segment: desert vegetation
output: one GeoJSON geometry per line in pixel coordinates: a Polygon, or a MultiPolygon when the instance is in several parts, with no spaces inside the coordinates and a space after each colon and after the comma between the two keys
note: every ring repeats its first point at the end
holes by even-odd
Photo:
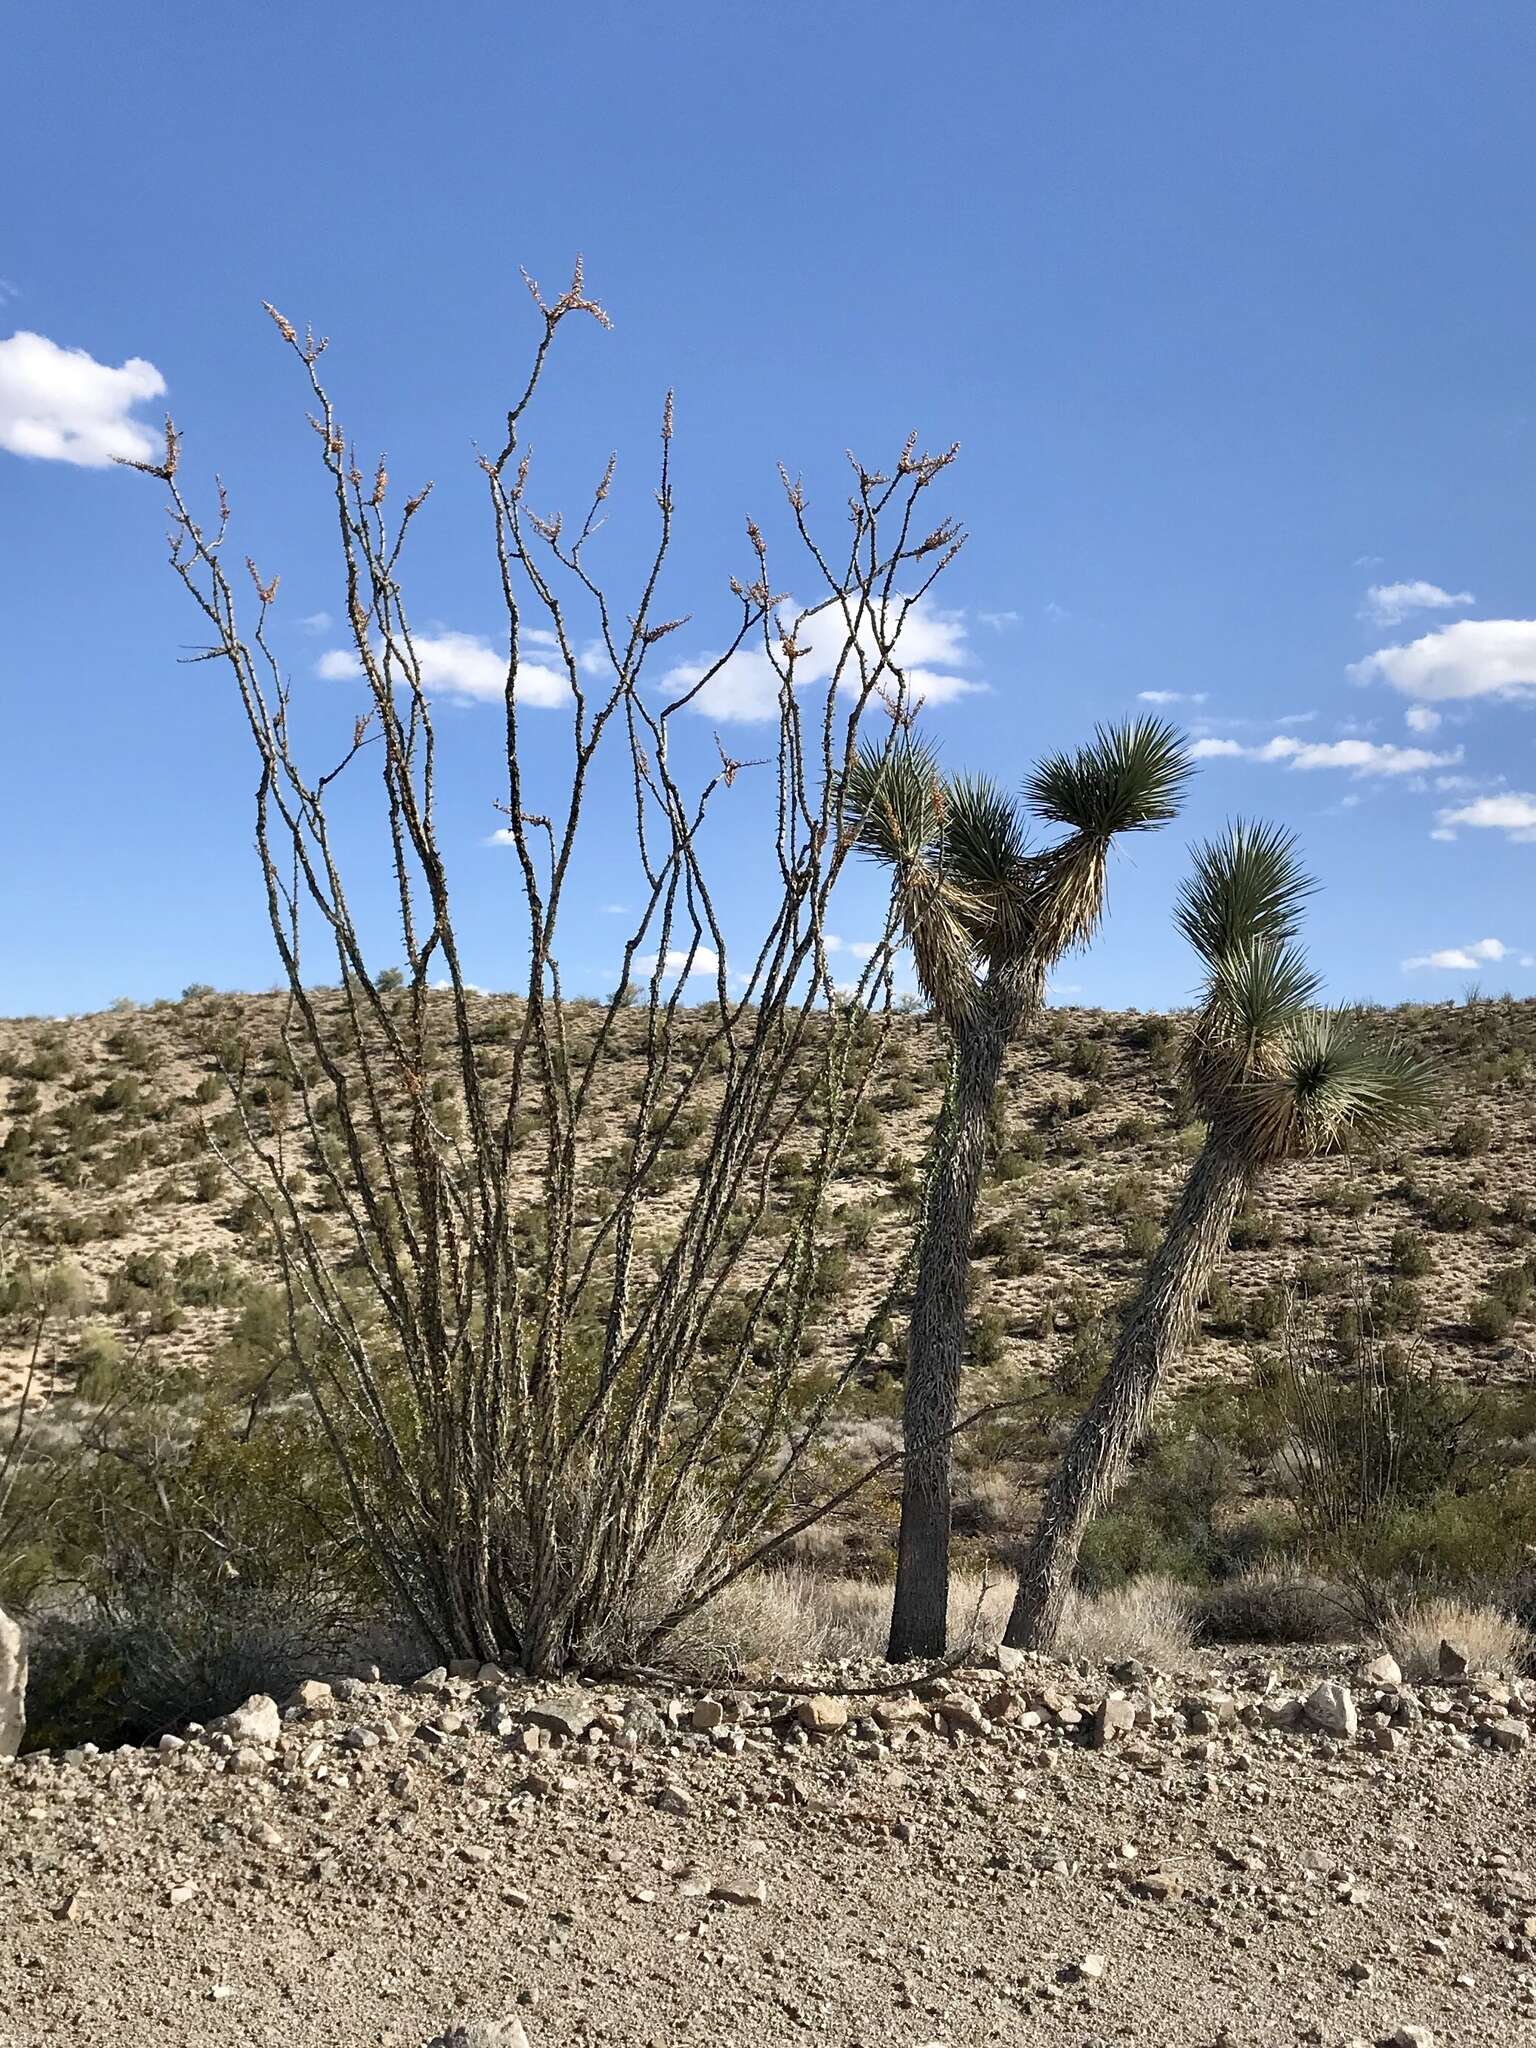
{"type": "Polygon", "coordinates": [[[536,360],[481,468],[490,559],[506,605],[502,824],[524,961],[515,988],[490,994],[468,980],[439,806],[440,737],[406,599],[407,542],[426,505],[353,450],[322,375],[323,342],[272,315],[311,409],[352,641],[358,710],[299,719],[281,653],[278,578],[230,573],[236,509],[219,488],[205,516],[173,427],[147,475],[171,504],[171,556],[255,750],[257,871],[281,978],[265,995],[189,986],[180,999],[86,1017],[0,1021],[0,1599],[33,1637],[33,1737],[152,1732],[351,1654],[403,1669],[430,1657],[552,1674],[668,1665],[711,1673],[806,1653],[931,1656],[1002,1634],[1097,1655],[1160,1644],[1373,1635],[1421,1650],[1445,1601],[1511,1654],[1533,1612],[1533,1007],[1508,1001],[1325,1013],[1294,938],[1305,885],[1299,848],[1262,826],[1201,849],[1175,915],[1208,977],[1198,1008],[1177,1018],[1048,1007],[1045,977],[1106,915],[1114,841],[1170,819],[1189,775],[1178,734],[1153,722],[1104,731],[1022,773],[1022,795],[941,771],[902,663],[902,627],[964,538],[936,500],[954,451],[855,467],[839,548],[799,484],[785,476],[779,542],[753,522],[714,661],[666,691],[652,650],[671,637],[672,407],[660,419],[655,533],[633,589],[610,593],[596,567],[610,468],[577,523],[536,511],[526,428],[564,323],[604,317],[578,276],[538,313],[536,360]],[[621,971],[605,994],[573,991],[561,969],[595,804],[631,822],[621,971]],[[750,655],[775,705],[747,762],[689,713],[711,681],[750,655]],[[840,883],[869,858],[890,878],[889,917],[851,974],[831,938],[840,883]],[[727,857],[769,876],[760,928],[743,947],[718,916],[712,875],[727,857]],[[527,691],[559,693],[565,765],[528,741],[527,691]],[[781,543],[809,600],[779,597],[781,543]],[[922,993],[895,994],[904,947],[922,993]],[[389,916],[355,909],[384,878],[389,916]]]}

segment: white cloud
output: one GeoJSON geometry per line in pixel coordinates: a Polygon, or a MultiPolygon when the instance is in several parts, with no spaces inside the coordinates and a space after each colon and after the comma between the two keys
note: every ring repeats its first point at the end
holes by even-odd
{"type": "Polygon", "coordinates": [[[96,467],[107,466],[117,457],[143,461],[157,453],[161,443],[133,413],[135,406],[164,394],[166,381],[151,362],[132,357],[116,368],[98,362],[85,350],[64,348],[38,333],[22,331],[0,342],[0,446],[18,455],[96,467]]]}
{"type": "Polygon", "coordinates": [[[1462,620],[1406,644],[1382,649],[1351,665],[1348,673],[1359,683],[1381,679],[1406,696],[1428,703],[1494,697],[1520,697],[1536,689],[1536,620],[1462,620]]]}
{"type": "Polygon", "coordinates": [[[1282,763],[1295,770],[1343,769],[1357,776],[1393,776],[1421,773],[1427,769],[1451,765],[1461,758],[1460,751],[1447,755],[1356,738],[1307,742],[1280,734],[1259,745],[1249,746],[1231,739],[1209,738],[1197,740],[1189,750],[1194,759],[1241,758],[1264,763],[1282,763]]]}
{"type": "Polygon", "coordinates": [[[1437,585],[1421,579],[1372,586],[1367,590],[1361,615],[1372,623],[1385,626],[1396,625],[1414,611],[1460,608],[1475,603],[1475,595],[1469,591],[1449,592],[1437,585]]]}
{"type": "Polygon", "coordinates": [[[1453,839],[1460,828],[1500,830],[1506,832],[1513,841],[1525,843],[1536,842],[1536,794],[1507,792],[1481,796],[1462,806],[1443,810],[1438,814],[1437,827],[1432,836],[1438,839],[1453,839]]]}
{"type": "Polygon", "coordinates": [[[297,622],[302,630],[312,633],[322,633],[328,631],[333,623],[332,615],[323,609],[302,617],[297,622]]]}
{"type": "Polygon", "coordinates": [[[1442,724],[1442,714],[1427,705],[1414,704],[1409,707],[1405,715],[1405,723],[1411,732],[1423,734],[1435,731],[1442,724]]]}
{"type": "Polygon", "coordinates": [[[1509,948],[1497,938],[1485,938],[1461,947],[1451,947],[1406,959],[1401,963],[1405,972],[1426,969],[1467,972],[1474,971],[1479,965],[1498,962],[1506,957],[1509,948]]]}
{"type": "MultiPolygon", "coordinates": [[[[717,974],[719,963],[717,954],[709,947],[701,945],[692,953],[692,964],[689,968],[690,954],[687,948],[671,948],[667,950],[662,964],[664,975],[681,975],[686,967],[693,976],[706,975],[713,977],[717,974]]],[[[654,953],[637,958],[635,964],[648,978],[656,972],[659,955],[654,953]]]]}
{"type": "Polygon", "coordinates": [[[1146,690],[1138,693],[1138,701],[1156,705],[1170,705],[1184,703],[1199,705],[1208,701],[1208,693],[1190,693],[1168,690],[1146,690]]]}
{"type": "MultiPolygon", "coordinates": [[[[477,635],[448,630],[435,634],[415,633],[412,637],[425,688],[432,695],[468,701],[502,701],[506,682],[506,656],[477,635]]],[[[570,702],[566,677],[546,665],[520,660],[517,687],[519,703],[548,708],[570,702]]],[[[361,674],[361,663],[354,650],[334,649],[321,654],[315,665],[317,675],[330,680],[346,680],[361,674]]]]}
{"type": "MultiPolygon", "coordinates": [[[[909,702],[938,706],[986,687],[953,672],[971,663],[965,621],[959,613],[941,610],[921,599],[908,612],[893,651],[905,675],[909,702]]],[[[780,677],[765,651],[757,647],[736,653],[690,703],[690,710],[720,722],[761,722],[778,716],[780,677]]],[[[826,684],[846,646],[846,626],[836,605],[825,608],[799,626],[798,644],[807,650],[795,667],[801,685],[826,684]]],[[[699,681],[712,665],[707,659],[679,663],[664,676],[661,687],[674,699],[699,681]]],[[[860,640],[871,663],[877,657],[873,637],[866,629],[860,640]]],[[[852,663],[844,685],[851,692],[858,687],[857,663],[852,663]]],[[[779,613],[786,625],[794,618],[794,601],[786,600],[779,613]]],[[[887,671],[881,683],[894,688],[894,678],[887,671]]]]}
{"type": "Polygon", "coordinates": [[[1016,609],[995,611],[984,611],[977,613],[980,622],[993,630],[1001,631],[1018,623],[1020,614],[1016,609]]]}

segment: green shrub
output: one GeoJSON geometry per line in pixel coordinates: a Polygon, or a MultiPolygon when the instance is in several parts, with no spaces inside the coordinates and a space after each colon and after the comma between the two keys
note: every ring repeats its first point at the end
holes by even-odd
{"type": "Polygon", "coordinates": [[[1325,1580],[1275,1564],[1259,1568],[1197,1592],[1194,1602],[1194,1622],[1201,1637],[1219,1643],[1247,1643],[1271,1645],[1316,1644],[1349,1638],[1355,1631],[1354,1619],[1342,1591],[1325,1580]]]}
{"type": "Polygon", "coordinates": [[[1489,1151],[1493,1135],[1492,1125],[1483,1117],[1472,1116],[1462,1120],[1453,1128],[1448,1141],[1448,1148],[1454,1156],[1464,1159],[1482,1155],[1489,1151]]]}
{"type": "Polygon", "coordinates": [[[1155,1217],[1149,1213],[1127,1216],[1122,1227],[1122,1238],[1126,1255],[1142,1263],[1151,1257],[1161,1241],[1162,1229],[1155,1217]]]}
{"type": "Polygon", "coordinates": [[[1272,1214],[1244,1205],[1234,1220],[1230,1234],[1230,1245],[1233,1250],[1268,1249],[1274,1245],[1278,1236],[1278,1223],[1272,1214]]]}
{"type": "Polygon", "coordinates": [[[1492,1212],[1487,1202],[1468,1190],[1448,1190],[1433,1198],[1427,1209],[1428,1220],[1438,1230],[1463,1232],[1481,1227],[1490,1220],[1492,1212]]]}
{"type": "Polygon", "coordinates": [[[1469,1314],[1468,1327],[1473,1338],[1480,1343],[1489,1344],[1499,1343],[1507,1339],[1514,1324],[1514,1315],[1506,1302],[1491,1292],[1478,1298],[1474,1303],[1469,1314]]]}
{"type": "Polygon", "coordinates": [[[1272,1283],[1249,1302],[1244,1320],[1248,1333],[1257,1338],[1266,1338],[1274,1335],[1285,1327],[1290,1309],[1290,1291],[1281,1283],[1272,1283]]]}
{"type": "Polygon", "coordinates": [[[1390,1249],[1390,1263],[1395,1273],[1407,1279],[1423,1278],[1434,1270],[1434,1258],[1429,1245],[1420,1233],[1407,1228],[1400,1228],[1393,1233],[1390,1249]]]}
{"type": "Polygon", "coordinates": [[[1301,1261],[1296,1272],[1296,1286],[1306,1296],[1315,1300],[1337,1294],[1344,1284],[1347,1276],[1344,1268],[1337,1263],[1314,1256],[1309,1256],[1301,1261]]]}

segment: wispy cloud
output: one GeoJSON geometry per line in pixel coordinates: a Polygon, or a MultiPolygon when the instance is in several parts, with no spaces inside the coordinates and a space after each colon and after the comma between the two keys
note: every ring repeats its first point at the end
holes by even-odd
{"type": "MultiPolygon", "coordinates": [[[[507,656],[476,635],[445,630],[436,634],[416,633],[411,637],[426,690],[436,696],[467,701],[502,701],[506,688],[507,656]]],[[[520,660],[516,689],[520,703],[547,708],[570,703],[569,685],[564,675],[541,663],[520,660]]],[[[354,649],[332,649],[321,654],[315,665],[317,675],[330,680],[347,680],[361,674],[361,663],[354,649]]]]}
{"type": "Polygon", "coordinates": [[[977,615],[980,623],[995,631],[1001,631],[1018,623],[1021,615],[1015,608],[995,611],[980,611],[977,615]]]}
{"type": "MultiPolygon", "coordinates": [[[[892,651],[905,676],[910,700],[937,706],[983,689],[984,685],[956,672],[972,663],[965,620],[961,613],[939,609],[920,599],[908,612],[892,651]]],[[[778,717],[780,676],[764,650],[755,647],[737,652],[692,700],[690,710],[719,722],[760,722],[778,717]]],[[[846,645],[846,630],[840,610],[831,605],[801,626],[797,641],[806,652],[796,665],[797,679],[806,686],[827,683],[846,645]]],[[[675,665],[661,683],[668,695],[676,697],[700,681],[712,664],[707,657],[675,665]]],[[[873,636],[867,630],[861,634],[862,649],[871,662],[877,657],[873,636]]],[[[795,616],[793,600],[786,600],[779,612],[786,624],[795,616]]],[[[857,688],[857,664],[851,664],[846,687],[857,688]]],[[[884,680],[894,687],[889,671],[884,680]]]]}
{"type": "Polygon", "coordinates": [[[1405,959],[1402,963],[1403,971],[1435,970],[1469,972],[1475,971],[1478,966],[1502,961],[1510,950],[1503,941],[1489,937],[1462,946],[1450,947],[1405,959]]]}
{"type": "Polygon", "coordinates": [[[1410,706],[1405,713],[1405,724],[1410,731],[1419,734],[1426,734],[1436,731],[1443,721],[1441,713],[1426,705],[1415,704],[1410,706]]]}
{"type": "Polygon", "coordinates": [[[1433,836],[1439,839],[1454,839],[1462,829],[1500,830],[1517,843],[1536,843],[1536,794],[1505,792],[1479,796],[1468,804],[1441,810],[1433,836]]]}
{"type": "Polygon", "coordinates": [[[0,446],[20,456],[92,467],[106,467],[116,459],[145,460],[157,452],[157,439],[134,413],[136,407],[165,393],[165,379],[151,362],[132,357],[116,368],[99,362],[84,350],[66,348],[39,334],[23,330],[0,342],[0,446]]]}
{"type": "MultiPolygon", "coordinates": [[[[691,957],[687,949],[677,948],[668,949],[662,961],[662,970],[665,975],[682,975],[686,969],[693,976],[716,976],[719,964],[718,956],[711,948],[700,945],[691,957]]],[[[635,964],[648,978],[655,973],[660,955],[654,953],[637,958],[635,964]]]]}
{"type": "Polygon", "coordinates": [[[1138,701],[1154,705],[1163,706],[1180,704],[1203,705],[1208,701],[1208,692],[1189,693],[1172,690],[1145,690],[1138,693],[1138,701]]]}
{"type": "Polygon", "coordinates": [[[1420,748],[1403,747],[1356,738],[1307,742],[1285,735],[1278,735],[1259,745],[1246,745],[1234,740],[1213,737],[1197,740],[1190,749],[1193,759],[1238,758],[1261,763],[1281,764],[1298,771],[1337,769],[1359,776],[1395,776],[1419,774],[1434,768],[1451,766],[1461,758],[1460,750],[1443,756],[1420,748]]]}
{"type": "Polygon", "coordinates": [[[302,630],[314,634],[323,633],[329,631],[334,622],[331,613],[322,609],[298,619],[297,624],[302,630]]]}
{"type": "Polygon", "coordinates": [[[1364,684],[1378,679],[1421,703],[1523,696],[1536,690],[1536,620],[1461,620],[1404,645],[1384,648],[1351,665],[1349,675],[1364,684]]]}
{"type": "Polygon", "coordinates": [[[1450,592],[1429,581],[1417,579],[1370,586],[1365,595],[1361,616],[1376,625],[1393,626],[1417,611],[1461,608],[1477,602],[1471,591],[1450,592]]]}

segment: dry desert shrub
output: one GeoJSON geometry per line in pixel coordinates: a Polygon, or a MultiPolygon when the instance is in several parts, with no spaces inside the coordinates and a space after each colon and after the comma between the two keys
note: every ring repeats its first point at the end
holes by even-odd
{"type": "MultiPolygon", "coordinates": [[[[667,1641],[667,1664],[702,1675],[719,1675],[761,1664],[787,1673],[823,1660],[878,1659],[885,1653],[890,1623],[893,1587],[887,1582],[849,1576],[822,1577],[798,1567],[768,1569],[736,1580],[667,1641]]],[[[990,1580],[979,1574],[956,1573],[951,1581],[948,1631],[952,1654],[981,1654],[997,1647],[1013,1593],[1012,1579],[990,1580]]]]}
{"type": "Polygon", "coordinates": [[[1452,1643],[1467,1657],[1470,1669],[1514,1676],[1522,1671],[1532,1654],[1533,1638],[1528,1631],[1499,1607],[1449,1598],[1432,1598],[1408,1607],[1394,1616],[1384,1631],[1387,1643],[1409,1679],[1431,1680],[1440,1674],[1440,1648],[1442,1641],[1452,1643]]]}
{"type": "Polygon", "coordinates": [[[1193,1593],[1193,1616],[1200,1638],[1220,1643],[1313,1644],[1345,1639],[1353,1632],[1351,1603],[1348,1594],[1321,1577],[1262,1565],[1218,1585],[1193,1593]]]}
{"type": "Polygon", "coordinates": [[[1135,1659],[1160,1669],[1179,1669],[1195,1648],[1190,1590],[1164,1574],[1147,1574],[1098,1595],[1073,1594],[1068,1601],[1053,1649],[1062,1657],[1100,1664],[1135,1659]]]}

